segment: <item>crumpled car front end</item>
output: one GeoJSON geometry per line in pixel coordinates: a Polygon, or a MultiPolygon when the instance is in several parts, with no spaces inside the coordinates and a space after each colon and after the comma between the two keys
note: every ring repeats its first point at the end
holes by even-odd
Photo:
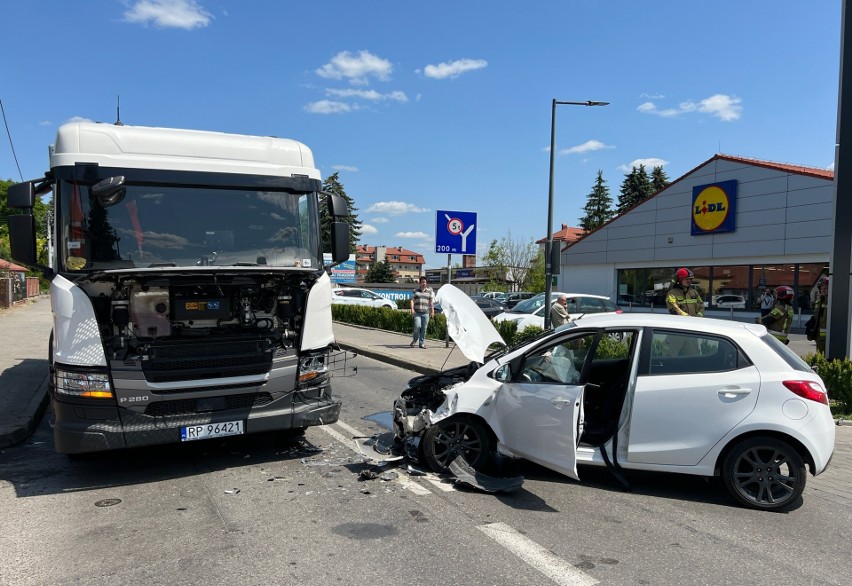
{"type": "Polygon", "coordinates": [[[393,411],[393,428],[395,436],[401,440],[414,436],[419,436],[431,425],[455,412],[457,394],[453,390],[467,382],[476,370],[476,364],[455,368],[435,374],[419,376],[411,379],[407,387],[394,402],[393,411]]]}

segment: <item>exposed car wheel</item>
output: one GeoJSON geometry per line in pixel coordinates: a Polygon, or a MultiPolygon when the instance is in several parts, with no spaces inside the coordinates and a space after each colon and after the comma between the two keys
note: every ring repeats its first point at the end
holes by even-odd
{"type": "Polygon", "coordinates": [[[795,449],[784,441],[769,437],[752,437],[737,443],[725,459],[722,472],[723,481],[727,489],[736,500],[747,507],[771,511],[781,511],[793,504],[801,495],[805,487],[807,471],[803,459],[795,449]]]}
{"type": "Polygon", "coordinates": [[[491,450],[491,440],[487,430],[482,424],[475,420],[467,418],[457,417],[442,421],[428,428],[421,439],[420,447],[426,464],[436,472],[443,472],[447,467],[457,456],[462,455],[470,466],[476,470],[481,469],[487,461],[491,450]]]}

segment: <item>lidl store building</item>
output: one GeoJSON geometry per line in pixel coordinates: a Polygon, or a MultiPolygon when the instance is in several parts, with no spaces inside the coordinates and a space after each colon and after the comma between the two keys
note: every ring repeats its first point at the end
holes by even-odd
{"type": "MultiPolygon", "coordinates": [[[[794,308],[799,315],[810,315],[820,275],[827,274],[833,239],[834,192],[833,171],[769,162],[719,154],[682,176],[666,188],[562,250],[560,269],[555,290],[602,294],[638,311],[665,311],[665,295],[679,266],[693,270],[696,283],[705,300],[705,315],[749,320],[758,314],[758,299],[764,289],[786,284],[795,290],[794,308]]],[[[794,320],[794,328],[803,325],[801,317],[794,320]]]]}

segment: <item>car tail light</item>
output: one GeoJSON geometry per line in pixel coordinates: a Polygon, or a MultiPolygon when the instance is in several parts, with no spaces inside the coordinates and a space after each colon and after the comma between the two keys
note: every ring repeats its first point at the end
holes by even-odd
{"type": "Polygon", "coordinates": [[[624,313],[623,310],[619,309],[615,311],[616,314],[620,314],[624,313]]]}
{"type": "Polygon", "coordinates": [[[783,381],[783,385],[795,394],[803,398],[827,405],[828,405],[828,397],[826,391],[817,383],[812,381],[798,380],[783,381]]]}

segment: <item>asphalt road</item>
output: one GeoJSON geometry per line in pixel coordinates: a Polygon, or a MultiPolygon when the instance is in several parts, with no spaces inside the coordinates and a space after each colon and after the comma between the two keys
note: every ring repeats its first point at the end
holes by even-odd
{"type": "Polygon", "coordinates": [[[852,532],[852,505],[819,491],[821,478],[811,479],[800,506],[783,515],[751,511],[734,505],[718,483],[674,475],[630,473],[633,490],[627,493],[604,470],[580,468],[581,484],[523,461],[505,464],[505,473],[524,475],[523,488],[515,494],[493,495],[460,488],[437,476],[412,476],[391,465],[379,468],[363,462],[352,438],[384,432],[392,401],[412,372],[361,356],[357,375],[334,381],[344,406],[339,424],[310,429],[302,439],[274,434],[96,455],[75,460],[54,453],[48,424],[43,421],[31,439],[0,452],[0,584],[72,584],[162,583],[193,584],[512,584],[848,584],[852,575],[848,545],[852,532]],[[361,480],[362,470],[378,470],[378,479],[361,480]]]}

